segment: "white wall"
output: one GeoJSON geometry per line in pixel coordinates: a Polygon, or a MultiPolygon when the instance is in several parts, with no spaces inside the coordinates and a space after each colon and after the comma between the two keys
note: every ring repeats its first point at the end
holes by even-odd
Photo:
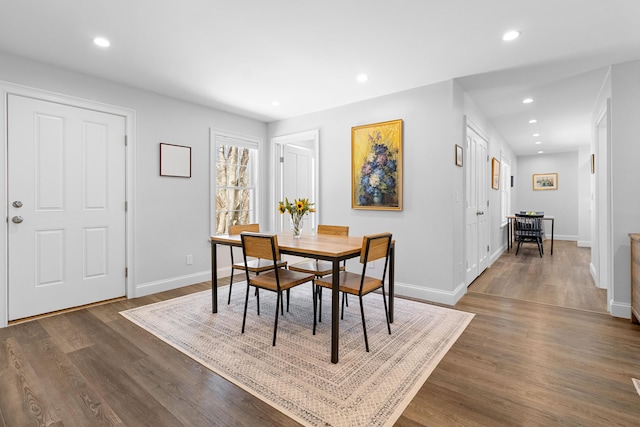
{"type": "MultiPolygon", "coordinates": [[[[349,225],[352,236],[384,231],[392,232],[397,243],[396,256],[396,290],[400,294],[453,304],[465,289],[459,287],[461,274],[454,274],[462,268],[460,238],[452,239],[454,227],[462,227],[459,223],[454,224],[456,206],[454,187],[462,184],[462,169],[454,165],[454,146],[462,140],[462,116],[453,114],[453,83],[449,81],[299,117],[270,123],[268,129],[270,137],[315,129],[320,130],[320,197],[316,202],[323,223],[349,225]],[[403,119],[403,211],[351,210],[351,127],[395,119],[403,119]]],[[[274,200],[272,217],[276,213],[274,200]]]]}
{"type": "Polygon", "coordinates": [[[591,148],[588,144],[579,148],[578,153],[578,240],[577,245],[583,247],[589,247],[591,244],[591,158],[591,148]]]}
{"type": "MultiPolygon", "coordinates": [[[[518,189],[518,194],[515,206],[515,211],[543,211],[548,215],[555,216],[555,239],[562,240],[578,240],[578,204],[579,194],[578,151],[565,153],[522,156],[518,156],[518,173],[515,179],[515,185],[518,189]],[[532,190],[532,174],[558,173],[558,190],[532,190]]],[[[548,235],[550,230],[546,230],[548,235]]]]}
{"type": "Polygon", "coordinates": [[[613,65],[611,71],[611,157],[613,252],[613,300],[611,314],[630,319],[630,247],[628,233],[640,233],[640,167],[638,167],[640,156],[640,60],[628,63],[613,65]]]}
{"type": "MultiPolygon", "coordinates": [[[[209,129],[212,127],[261,138],[266,141],[266,123],[182,101],[65,70],[0,52],[0,80],[7,82],[136,110],[136,131],[133,139],[135,146],[135,191],[133,202],[135,217],[135,250],[133,270],[135,296],[186,285],[210,279],[209,214],[209,172],[209,129]],[[159,177],[159,142],[192,146],[192,179],[159,177]],[[193,265],[187,266],[185,259],[186,254],[193,254],[193,265]]],[[[0,306],[5,306],[4,300],[6,292],[5,274],[0,274],[0,306]]],[[[0,238],[6,243],[6,227],[2,227],[0,238]]],[[[2,161],[0,176],[5,177],[5,162],[2,161]]],[[[6,141],[2,139],[4,148],[2,156],[6,151],[6,141]]],[[[5,184],[2,190],[6,202],[5,184]]],[[[1,112],[4,118],[4,105],[1,112]]]]}

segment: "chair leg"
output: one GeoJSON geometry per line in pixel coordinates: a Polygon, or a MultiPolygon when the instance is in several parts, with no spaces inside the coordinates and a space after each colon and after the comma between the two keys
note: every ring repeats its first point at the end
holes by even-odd
{"type": "Polygon", "coordinates": [[[386,296],[384,288],[384,286],[380,289],[382,290],[383,300],[385,311],[386,318],[388,330],[388,331],[391,336],[390,321],[387,304],[386,296]]]}
{"type": "Polygon", "coordinates": [[[278,310],[278,306],[279,308],[281,301],[282,303],[282,295],[281,291],[277,291],[277,297],[275,315],[274,326],[273,341],[272,346],[276,346],[276,339],[278,320],[279,315],[278,310]]]}
{"type": "Polygon", "coordinates": [[[286,311],[289,312],[290,295],[290,289],[287,289],[286,293],[287,301],[286,307],[286,311]]]}
{"type": "Polygon", "coordinates": [[[234,270],[232,265],[231,274],[229,288],[228,302],[228,306],[230,304],[231,294],[233,282],[233,278],[234,270]]]}
{"type": "Polygon", "coordinates": [[[250,286],[248,280],[247,282],[247,286],[245,300],[244,310],[242,326],[241,333],[244,333],[246,320],[247,309],[249,296],[250,286]]]}
{"type": "Polygon", "coordinates": [[[363,302],[362,297],[360,294],[359,296],[361,313],[364,336],[366,351],[369,352],[368,339],[367,335],[365,319],[364,315],[363,302]]]}
{"type": "Polygon", "coordinates": [[[257,286],[255,289],[256,302],[257,306],[257,314],[259,317],[260,313],[260,308],[259,293],[259,289],[257,286]]]}
{"type": "Polygon", "coordinates": [[[516,255],[517,257],[519,250],[520,246],[522,242],[523,241],[518,241],[516,252],[515,256],[516,255]]]}
{"type": "Polygon", "coordinates": [[[312,280],[312,288],[313,308],[313,335],[317,334],[316,333],[316,328],[317,302],[317,295],[316,286],[314,282],[312,280]]]}
{"type": "Polygon", "coordinates": [[[543,255],[542,247],[541,242],[541,240],[539,239],[536,240],[538,246],[540,257],[544,256],[543,255]]]}
{"type": "Polygon", "coordinates": [[[318,322],[321,322],[322,312],[322,295],[323,289],[321,286],[317,286],[317,291],[319,304],[318,313],[318,322]]]}
{"type": "Polygon", "coordinates": [[[345,319],[344,318],[344,314],[345,300],[346,293],[344,291],[342,295],[343,295],[341,303],[341,320],[345,319]]]}

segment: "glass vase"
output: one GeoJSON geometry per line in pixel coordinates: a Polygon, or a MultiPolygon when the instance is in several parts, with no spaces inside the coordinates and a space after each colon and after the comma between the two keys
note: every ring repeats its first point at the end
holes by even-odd
{"type": "Polygon", "coordinates": [[[294,218],[293,216],[290,220],[290,225],[292,233],[292,235],[294,239],[298,239],[301,237],[303,229],[303,219],[301,218],[294,218]]]}

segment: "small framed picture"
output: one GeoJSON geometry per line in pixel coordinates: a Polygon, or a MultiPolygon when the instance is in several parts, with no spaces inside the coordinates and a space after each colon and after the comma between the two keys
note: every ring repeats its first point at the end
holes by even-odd
{"type": "Polygon", "coordinates": [[[456,144],[455,147],[455,162],[456,166],[462,167],[463,165],[463,149],[460,145],[456,144]]]}
{"type": "Polygon", "coordinates": [[[590,161],[591,159],[591,174],[595,174],[595,154],[591,154],[590,161]]]}
{"type": "Polygon", "coordinates": [[[160,176],[182,177],[189,178],[191,177],[191,147],[164,143],[160,143],[160,176]]]}
{"type": "Polygon", "coordinates": [[[492,188],[497,190],[499,189],[500,177],[500,163],[498,159],[494,157],[492,159],[492,181],[491,186],[492,188]]]}
{"type": "Polygon", "coordinates": [[[558,190],[558,173],[547,173],[545,174],[532,174],[532,181],[533,190],[558,190]]]}

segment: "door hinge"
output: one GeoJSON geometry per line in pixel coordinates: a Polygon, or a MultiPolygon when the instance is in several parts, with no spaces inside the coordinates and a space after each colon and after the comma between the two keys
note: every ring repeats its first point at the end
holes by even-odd
{"type": "Polygon", "coordinates": [[[128,278],[128,267],[125,267],[125,278],[128,278]]]}
{"type": "Polygon", "coordinates": [[[125,211],[126,212],[128,212],[128,201],[125,201],[124,205],[125,211]]]}
{"type": "Polygon", "coordinates": [[[489,207],[489,200],[487,200],[487,207],[489,207]]]}
{"type": "Polygon", "coordinates": [[[127,146],[128,144],[128,138],[126,134],[124,137],[124,145],[127,146]]]}
{"type": "Polygon", "coordinates": [[[488,244],[487,246],[487,252],[491,251],[490,250],[490,246],[488,244]]]}
{"type": "Polygon", "coordinates": [[[280,157],[279,161],[280,159],[280,163],[284,163],[284,157],[280,157]]]}
{"type": "Polygon", "coordinates": [[[489,162],[489,155],[487,155],[487,159],[486,157],[487,162],[489,162]]]}

